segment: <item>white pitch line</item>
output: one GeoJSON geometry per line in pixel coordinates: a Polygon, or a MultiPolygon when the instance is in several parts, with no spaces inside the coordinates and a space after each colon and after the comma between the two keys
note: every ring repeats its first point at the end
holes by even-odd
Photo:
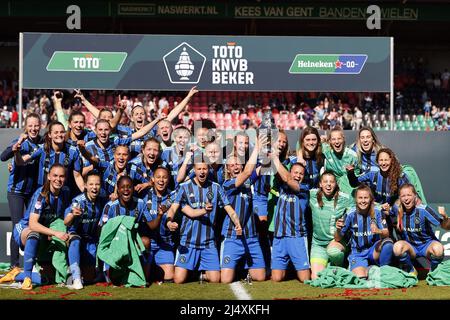
{"type": "Polygon", "coordinates": [[[238,300],[252,300],[252,298],[250,295],[241,283],[242,282],[237,281],[232,283],[231,282],[230,286],[234,294],[238,300]]]}

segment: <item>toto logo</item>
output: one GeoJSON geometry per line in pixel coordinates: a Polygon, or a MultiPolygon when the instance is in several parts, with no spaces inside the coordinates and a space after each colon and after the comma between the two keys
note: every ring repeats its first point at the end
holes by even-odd
{"type": "Polygon", "coordinates": [[[183,42],[164,56],[163,59],[168,76],[171,83],[193,83],[195,84],[199,82],[201,77],[206,60],[205,56],[193,47],[187,43],[183,42]]]}

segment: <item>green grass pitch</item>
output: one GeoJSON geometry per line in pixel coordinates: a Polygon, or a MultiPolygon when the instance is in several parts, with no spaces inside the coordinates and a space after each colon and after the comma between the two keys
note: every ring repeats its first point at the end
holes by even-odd
{"type": "MultiPolygon", "coordinates": [[[[169,284],[153,284],[147,288],[131,288],[94,285],[87,286],[82,290],[72,290],[54,285],[37,287],[30,291],[25,291],[14,289],[0,288],[0,299],[29,300],[44,300],[48,299],[55,300],[235,300],[236,298],[229,285],[191,282],[183,285],[169,284]]],[[[450,291],[448,287],[429,287],[423,279],[415,288],[401,289],[326,289],[316,288],[299,283],[296,279],[279,283],[268,281],[258,283],[254,282],[250,285],[246,283],[242,284],[253,299],[272,300],[388,300],[415,300],[419,299],[442,300],[450,300],[450,291]]]]}

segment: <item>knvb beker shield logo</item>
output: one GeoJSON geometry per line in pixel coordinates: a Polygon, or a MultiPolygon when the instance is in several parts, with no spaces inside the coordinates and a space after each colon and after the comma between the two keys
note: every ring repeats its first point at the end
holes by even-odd
{"type": "Polygon", "coordinates": [[[203,71],[206,60],[205,56],[186,42],[185,41],[164,56],[163,59],[168,76],[171,83],[191,83],[195,84],[199,82],[203,71]]]}

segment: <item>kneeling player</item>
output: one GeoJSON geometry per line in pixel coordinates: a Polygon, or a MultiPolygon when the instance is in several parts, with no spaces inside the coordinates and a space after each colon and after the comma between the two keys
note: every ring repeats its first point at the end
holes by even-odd
{"type": "MultiPolygon", "coordinates": [[[[53,236],[58,238],[63,241],[67,241],[69,237],[67,233],[51,229],[50,226],[55,220],[64,216],[64,210],[70,203],[70,192],[69,188],[64,186],[66,178],[66,170],[61,164],[54,164],[50,169],[44,186],[38,188],[32,198],[23,218],[15,226],[13,232],[13,237],[16,242],[24,252],[24,279],[22,286],[22,290],[32,290],[32,270],[38,254],[38,249],[40,241],[46,241],[53,236]]],[[[3,277],[1,282],[12,281],[18,275],[13,273],[14,269],[3,277]]]]}
{"type": "Polygon", "coordinates": [[[431,264],[431,270],[434,270],[443,259],[444,250],[443,246],[436,237],[431,226],[439,226],[444,229],[450,230],[450,220],[446,214],[444,207],[439,207],[439,215],[433,209],[428,206],[417,204],[417,194],[413,185],[409,184],[405,184],[399,189],[400,204],[393,207],[390,213],[397,217],[397,229],[400,236],[401,240],[395,243],[394,248],[394,254],[399,260],[402,267],[405,271],[413,273],[417,275],[417,272],[413,266],[411,260],[420,257],[424,257],[430,260],[431,264]]]}
{"type": "Polygon", "coordinates": [[[235,226],[236,234],[241,235],[242,231],[239,219],[224,193],[223,188],[218,184],[208,180],[208,166],[203,159],[198,159],[194,164],[195,178],[186,182],[181,184],[174,203],[174,212],[181,205],[184,214],[180,231],[181,240],[180,245],[177,250],[174,280],[175,283],[184,283],[187,278],[189,270],[205,270],[205,280],[211,282],[220,282],[220,269],[218,252],[215,243],[215,231],[214,229],[218,207],[223,207],[231,219],[235,226]]]}
{"type": "Polygon", "coordinates": [[[275,225],[272,252],[272,280],[278,282],[284,280],[289,261],[293,263],[299,280],[303,282],[310,279],[310,267],[308,254],[307,233],[304,213],[305,213],[308,201],[308,197],[304,190],[301,189],[301,183],[304,176],[305,169],[301,164],[297,163],[293,164],[289,173],[280,162],[276,153],[272,158],[278,174],[285,184],[281,185],[280,194],[274,216],[275,225]]]}
{"type": "Polygon", "coordinates": [[[68,227],[69,237],[70,235],[68,254],[70,268],[73,279],[73,285],[68,288],[79,290],[83,288],[81,277],[81,273],[85,281],[90,282],[94,281],[95,277],[96,257],[97,245],[99,237],[98,226],[106,200],[107,198],[99,197],[101,186],[101,179],[100,174],[94,171],[90,171],[85,178],[85,192],[73,199],[71,207],[66,209],[64,223],[68,227]],[[80,266],[83,266],[83,271],[80,270],[80,266]]]}
{"type": "Polygon", "coordinates": [[[392,258],[392,253],[393,243],[389,236],[389,232],[387,228],[386,223],[380,210],[374,206],[374,197],[370,188],[365,185],[361,185],[356,190],[355,196],[356,198],[356,208],[352,210],[343,218],[337,220],[336,224],[335,241],[341,241],[344,236],[349,236],[351,240],[351,252],[348,258],[350,266],[350,270],[359,277],[366,278],[368,274],[367,269],[369,265],[389,265],[392,258]]]}
{"type": "MultiPolygon", "coordinates": [[[[174,244],[173,234],[167,225],[167,212],[175,198],[175,194],[167,189],[170,182],[170,174],[168,169],[164,167],[158,167],[154,172],[152,179],[153,183],[153,187],[149,190],[144,198],[151,220],[146,223],[151,230],[149,233],[142,231],[151,238],[151,252],[153,264],[157,267],[156,269],[157,273],[155,279],[167,282],[173,282],[175,256],[174,253],[175,249],[174,244]]],[[[142,229],[149,231],[146,225],[142,229]]],[[[177,226],[174,221],[175,229],[177,226]]]]}
{"type": "Polygon", "coordinates": [[[245,267],[249,269],[250,276],[253,280],[260,281],[265,281],[265,263],[256,228],[255,214],[253,214],[251,186],[257,180],[257,173],[254,169],[256,165],[257,156],[260,149],[261,143],[257,143],[243,171],[243,165],[239,163],[238,157],[234,155],[227,158],[226,165],[227,179],[223,185],[226,195],[235,209],[243,228],[241,237],[237,235],[229,216],[225,217],[222,229],[222,236],[224,237],[221,248],[221,282],[225,283],[229,283],[233,281],[235,274],[235,269],[238,261],[244,258],[246,262],[245,267]]]}

